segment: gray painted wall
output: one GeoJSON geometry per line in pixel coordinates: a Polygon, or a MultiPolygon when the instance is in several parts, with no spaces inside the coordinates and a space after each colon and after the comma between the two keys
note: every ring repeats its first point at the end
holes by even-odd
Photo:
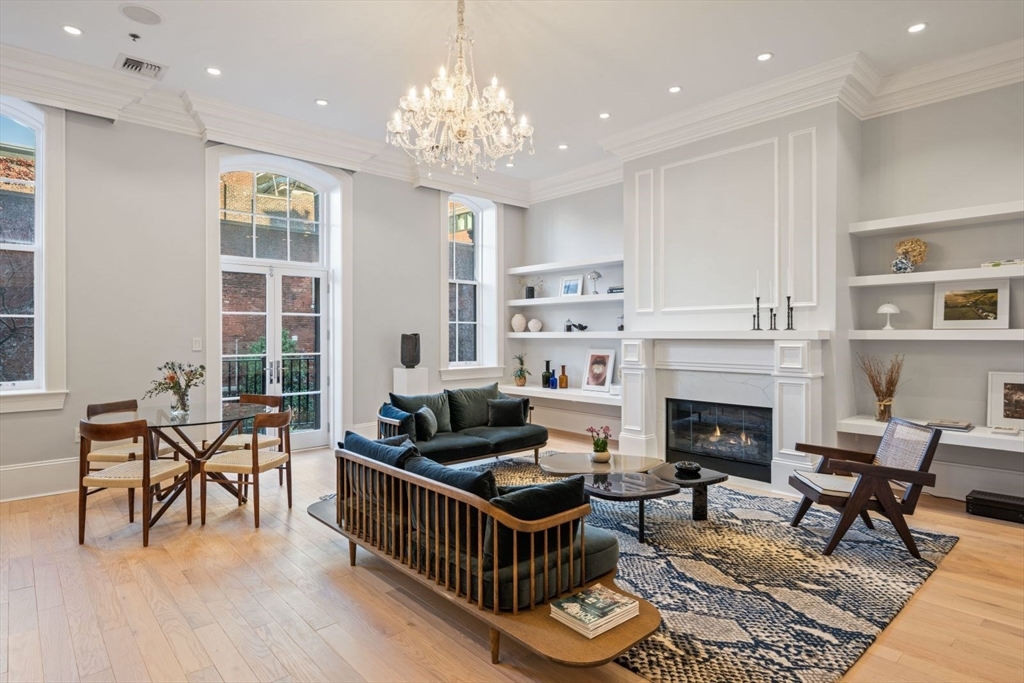
{"type": "Polygon", "coordinates": [[[534,204],[527,210],[523,238],[522,265],[592,258],[596,259],[622,254],[623,187],[620,183],[534,204]]]}

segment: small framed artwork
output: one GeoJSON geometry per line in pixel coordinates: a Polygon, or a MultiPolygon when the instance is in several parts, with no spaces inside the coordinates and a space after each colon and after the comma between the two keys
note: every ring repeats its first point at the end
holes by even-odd
{"type": "Polygon", "coordinates": [[[609,392],[612,383],[615,355],[615,350],[596,350],[592,349],[587,351],[587,357],[582,388],[583,390],[609,392]]]}
{"type": "Polygon", "coordinates": [[[1018,372],[988,372],[988,415],[987,419],[989,427],[1015,427],[1024,429],[1024,373],[1018,372]]]}
{"type": "Polygon", "coordinates": [[[995,280],[949,282],[936,284],[934,294],[933,329],[1009,329],[1009,279],[995,280]]]}
{"type": "Polygon", "coordinates": [[[576,275],[574,276],[564,276],[561,278],[559,291],[561,296],[570,296],[581,295],[583,290],[583,275],[576,275]]]}

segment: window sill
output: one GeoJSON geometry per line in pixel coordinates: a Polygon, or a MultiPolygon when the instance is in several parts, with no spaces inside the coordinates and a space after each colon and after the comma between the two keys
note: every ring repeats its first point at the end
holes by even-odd
{"type": "Polygon", "coordinates": [[[443,381],[456,380],[483,379],[494,379],[501,378],[504,374],[505,366],[467,366],[463,367],[444,368],[440,370],[440,374],[443,381]]]}
{"type": "Polygon", "coordinates": [[[68,390],[50,391],[31,390],[16,392],[5,392],[0,395],[0,414],[54,410],[63,409],[68,390]]]}

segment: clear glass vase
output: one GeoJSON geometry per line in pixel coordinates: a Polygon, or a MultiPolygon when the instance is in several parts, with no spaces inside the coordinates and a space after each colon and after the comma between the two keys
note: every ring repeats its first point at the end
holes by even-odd
{"type": "Polygon", "coordinates": [[[879,422],[889,422],[892,418],[892,408],[893,398],[876,398],[876,412],[875,419],[879,422]]]}
{"type": "Polygon", "coordinates": [[[172,416],[181,416],[189,414],[190,402],[188,392],[180,394],[174,394],[172,399],[171,410],[172,416]]]}

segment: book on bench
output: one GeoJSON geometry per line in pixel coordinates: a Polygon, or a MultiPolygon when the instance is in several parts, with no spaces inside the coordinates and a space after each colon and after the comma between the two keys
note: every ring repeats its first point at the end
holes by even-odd
{"type": "Polygon", "coordinates": [[[963,421],[944,419],[930,421],[925,425],[928,427],[937,428],[945,430],[955,431],[968,432],[974,429],[974,425],[968,421],[963,421]]]}
{"type": "Polygon", "coordinates": [[[627,597],[605,587],[599,583],[563,599],[551,602],[551,616],[574,630],[591,639],[640,614],[638,600],[627,597]]]}

